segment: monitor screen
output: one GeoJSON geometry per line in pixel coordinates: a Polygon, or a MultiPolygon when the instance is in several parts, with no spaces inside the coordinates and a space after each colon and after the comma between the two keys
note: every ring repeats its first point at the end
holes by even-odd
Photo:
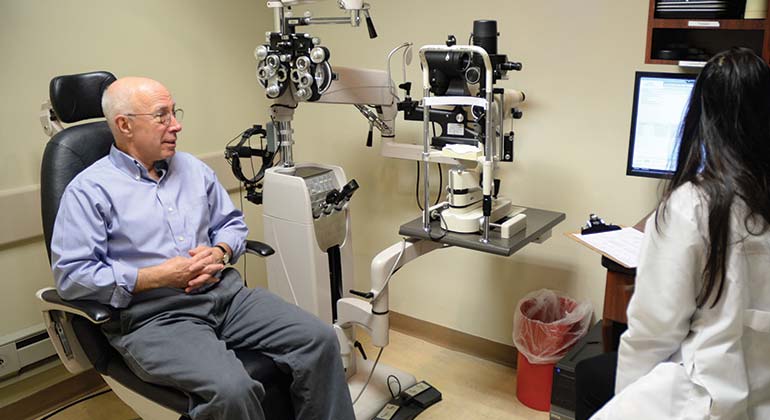
{"type": "Polygon", "coordinates": [[[688,105],[690,96],[697,74],[666,73],[636,72],[628,158],[627,175],[661,178],[670,178],[676,170],[676,165],[679,129],[688,105]]]}

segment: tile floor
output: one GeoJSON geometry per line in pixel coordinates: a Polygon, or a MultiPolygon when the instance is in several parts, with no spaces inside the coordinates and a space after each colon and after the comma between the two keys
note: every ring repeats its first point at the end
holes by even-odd
{"type": "MultiPolygon", "coordinates": [[[[417,420],[544,420],[549,418],[548,413],[535,411],[524,406],[515,398],[516,378],[514,369],[441,347],[398,332],[392,332],[390,345],[383,352],[381,362],[414,374],[418,380],[426,380],[443,393],[443,401],[429,408],[419,416],[417,420]]],[[[50,420],[132,420],[138,417],[133,411],[119,400],[111,391],[99,396],[71,407],[50,418],[50,420]]],[[[375,349],[366,346],[367,355],[376,355],[375,349]]]]}

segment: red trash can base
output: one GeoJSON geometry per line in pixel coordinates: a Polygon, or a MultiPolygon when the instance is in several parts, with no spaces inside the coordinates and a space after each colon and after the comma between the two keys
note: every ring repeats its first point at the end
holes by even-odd
{"type": "Polygon", "coordinates": [[[516,395],[520,402],[533,409],[546,412],[550,411],[550,406],[552,387],[553,371],[555,364],[531,364],[523,354],[519,351],[517,366],[517,386],[516,395]]]}

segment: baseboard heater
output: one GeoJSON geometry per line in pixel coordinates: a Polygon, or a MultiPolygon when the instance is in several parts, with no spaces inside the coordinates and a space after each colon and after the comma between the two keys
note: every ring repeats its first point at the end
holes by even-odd
{"type": "Polygon", "coordinates": [[[57,354],[54,347],[46,331],[44,324],[39,324],[34,326],[0,337],[0,381],[4,381],[20,374],[27,367],[57,354]]]}

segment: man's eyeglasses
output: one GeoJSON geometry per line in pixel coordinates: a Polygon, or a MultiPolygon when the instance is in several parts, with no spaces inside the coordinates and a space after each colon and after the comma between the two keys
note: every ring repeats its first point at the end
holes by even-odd
{"type": "Polygon", "coordinates": [[[171,121],[172,115],[177,121],[181,121],[183,119],[184,113],[183,109],[179,108],[176,108],[171,111],[165,111],[153,113],[129,113],[123,114],[130,117],[141,116],[150,116],[154,118],[157,122],[163,125],[169,125],[171,121]]]}

